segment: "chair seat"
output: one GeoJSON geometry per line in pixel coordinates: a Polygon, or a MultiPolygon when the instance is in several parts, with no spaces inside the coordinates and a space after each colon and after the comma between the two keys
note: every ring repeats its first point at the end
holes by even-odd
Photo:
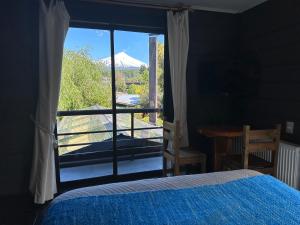
{"type": "MultiPolygon", "coordinates": [[[[254,169],[268,168],[273,166],[272,163],[265,160],[261,158],[251,154],[249,155],[248,168],[251,169],[256,170],[254,169]]],[[[237,154],[235,155],[229,155],[224,158],[224,165],[228,167],[232,167],[234,169],[241,169],[243,168],[243,164],[242,160],[243,158],[241,154],[237,154]]]]}
{"type": "MultiPolygon", "coordinates": [[[[186,148],[180,148],[179,153],[179,157],[180,159],[191,158],[193,159],[206,158],[206,154],[203,153],[199,150],[188,147],[184,147],[186,148]]],[[[166,151],[165,153],[173,157],[175,157],[174,153],[169,151],[166,151]]]]}
{"type": "Polygon", "coordinates": [[[185,148],[180,148],[179,154],[179,158],[201,158],[206,157],[206,155],[198,150],[187,147],[185,148]]]}
{"type": "Polygon", "coordinates": [[[163,173],[165,177],[167,175],[168,165],[168,160],[173,167],[175,175],[180,175],[180,167],[183,167],[185,165],[198,165],[200,164],[202,172],[206,172],[206,155],[199,150],[198,149],[194,149],[190,147],[186,148],[180,148],[181,144],[180,125],[179,121],[175,121],[174,123],[169,123],[171,122],[164,121],[163,126],[163,165],[163,173]]]}

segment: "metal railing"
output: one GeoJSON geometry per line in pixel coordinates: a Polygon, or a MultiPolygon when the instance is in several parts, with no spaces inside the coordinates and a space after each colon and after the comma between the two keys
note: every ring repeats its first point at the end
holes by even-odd
{"type": "MultiPolygon", "coordinates": [[[[123,132],[130,131],[130,136],[132,140],[149,140],[162,139],[162,136],[156,137],[139,138],[135,138],[135,131],[144,130],[162,129],[162,126],[140,127],[136,128],[134,125],[135,114],[140,113],[161,113],[163,109],[155,108],[143,108],[139,109],[137,108],[131,109],[127,108],[125,109],[116,109],[116,114],[130,114],[130,128],[118,129],[117,128],[117,132],[123,132]]],[[[99,109],[95,110],[87,110],[65,111],[57,111],[57,117],[83,116],[90,115],[97,115],[114,114],[112,109],[99,109]]],[[[159,142],[158,144],[146,146],[139,146],[127,148],[122,148],[122,151],[118,151],[118,155],[124,156],[125,155],[129,155],[132,157],[133,154],[146,154],[152,152],[149,149],[153,148],[153,152],[157,152],[162,146],[159,142]]],[[[69,136],[91,134],[105,133],[114,132],[111,128],[110,130],[83,131],[77,132],[66,132],[60,133],[56,132],[56,138],[63,136],[69,136]]],[[[102,151],[97,151],[82,153],[66,153],[66,155],[70,154],[75,155],[78,157],[89,154],[99,157],[108,157],[114,149],[102,151]]],[[[59,144],[58,148],[79,146],[83,146],[106,142],[106,140],[98,142],[72,143],[73,144],[59,144]]],[[[129,141],[129,139],[120,139],[116,141],[119,142],[125,141],[129,141]]],[[[107,141],[112,141],[111,139],[107,141]]]]}

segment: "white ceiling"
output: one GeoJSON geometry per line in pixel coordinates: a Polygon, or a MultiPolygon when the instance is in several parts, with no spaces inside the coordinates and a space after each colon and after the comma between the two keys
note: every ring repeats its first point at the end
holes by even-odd
{"type": "Polygon", "coordinates": [[[220,12],[235,13],[239,13],[243,12],[260,4],[268,0],[136,0],[132,1],[132,0],[130,2],[134,2],[154,4],[158,4],[168,6],[176,6],[180,4],[187,6],[189,6],[194,9],[201,10],[216,11],[220,12]]]}

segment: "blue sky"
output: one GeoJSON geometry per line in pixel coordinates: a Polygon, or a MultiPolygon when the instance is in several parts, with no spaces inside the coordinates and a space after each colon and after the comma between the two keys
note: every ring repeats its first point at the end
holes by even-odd
{"type": "MultiPolygon", "coordinates": [[[[92,58],[96,60],[110,56],[110,35],[109,31],[103,30],[90,29],[76,28],[70,28],[67,34],[64,47],[69,50],[78,50],[82,48],[88,48],[92,58]]],[[[135,58],[148,64],[149,62],[149,42],[149,35],[146,33],[133,32],[121,31],[115,31],[115,54],[116,54],[122,51],[135,58]]],[[[163,34],[158,36],[158,41],[162,43],[164,42],[164,38],[163,34]]]]}

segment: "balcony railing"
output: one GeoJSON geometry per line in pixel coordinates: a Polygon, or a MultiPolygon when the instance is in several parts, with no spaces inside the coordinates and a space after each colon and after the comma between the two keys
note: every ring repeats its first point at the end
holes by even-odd
{"type": "MultiPolygon", "coordinates": [[[[135,127],[134,120],[135,122],[135,114],[157,113],[161,113],[163,109],[155,108],[144,108],[140,109],[136,108],[132,109],[125,108],[127,109],[116,109],[115,114],[130,114],[130,127],[128,128],[117,129],[117,132],[130,132],[130,137],[123,139],[116,139],[117,143],[123,143],[121,148],[117,146],[116,156],[117,154],[119,160],[123,160],[137,158],[144,158],[153,155],[161,155],[162,146],[162,142],[158,142],[150,141],[157,139],[162,140],[162,136],[141,138],[135,138],[135,131],[162,129],[162,126],[158,126],[154,125],[150,127],[135,127]]],[[[76,151],[64,154],[60,156],[60,162],[66,166],[69,165],[74,165],[75,161],[80,162],[86,161],[108,162],[112,161],[113,145],[110,147],[93,151],[81,153],[76,151]]],[[[111,109],[97,109],[95,110],[87,110],[65,111],[57,111],[57,118],[63,117],[97,115],[111,115],[115,112],[111,109]]],[[[64,137],[69,136],[84,135],[104,133],[112,133],[114,129],[110,129],[106,130],[81,131],[75,132],[56,132],[57,138],[64,136],[64,137]]],[[[101,141],[65,144],[58,144],[58,148],[62,148],[80,146],[89,146],[93,145],[95,146],[106,142],[112,143],[114,139],[101,141]]]]}

